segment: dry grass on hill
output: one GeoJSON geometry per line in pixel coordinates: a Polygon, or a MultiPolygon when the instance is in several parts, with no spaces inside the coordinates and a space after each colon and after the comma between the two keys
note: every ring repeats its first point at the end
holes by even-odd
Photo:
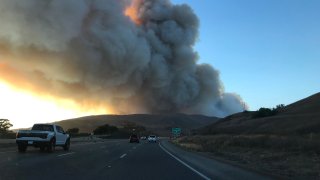
{"type": "Polygon", "coordinates": [[[267,117],[255,118],[255,112],[244,112],[235,114],[225,118],[217,122],[198,130],[196,136],[184,137],[176,140],[175,143],[191,150],[210,153],[215,156],[235,162],[240,165],[272,174],[278,175],[292,179],[320,179],[320,93],[314,95],[282,108],[278,114],[267,117]]]}
{"type": "Polygon", "coordinates": [[[320,134],[311,137],[298,137],[259,135],[240,135],[236,136],[232,135],[197,136],[185,137],[175,140],[175,143],[185,148],[195,151],[206,152],[216,157],[222,158],[234,163],[253,169],[275,175],[297,179],[316,179],[320,178],[320,134]]]}

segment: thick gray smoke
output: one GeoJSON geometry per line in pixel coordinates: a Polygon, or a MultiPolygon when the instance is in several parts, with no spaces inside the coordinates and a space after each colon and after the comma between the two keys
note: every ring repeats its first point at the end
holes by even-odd
{"type": "Polygon", "coordinates": [[[133,4],[137,10],[138,24],[124,14],[126,7],[132,5],[130,0],[30,0],[26,1],[16,0],[0,0],[0,78],[15,86],[46,95],[50,95],[55,97],[71,99],[83,107],[105,107],[116,113],[124,114],[133,113],[171,113],[178,112],[222,116],[241,111],[246,107],[239,96],[224,92],[223,86],[220,81],[218,71],[206,64],[197,64],[198,56],[193,48],[198,36],[199,21],[197,17],[188,5],[174,5],[168,0],[136,0],[133,4]]]}

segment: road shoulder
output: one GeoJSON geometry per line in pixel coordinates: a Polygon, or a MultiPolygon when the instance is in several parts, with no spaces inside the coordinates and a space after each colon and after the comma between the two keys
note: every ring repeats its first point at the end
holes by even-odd
{"type": "Polygon", "coordinates": [[[255,172],[250,171],[233,165],[210,158],[202,154],[193,152],[187,151],[178,147],[171,143],[166,140],[162,140],[164,141],[161,141],[161,145],[168,151],[182,160],[198,171],[208,176],[213,179],[272,179],[272,178],[262,174],[255,172]]]}

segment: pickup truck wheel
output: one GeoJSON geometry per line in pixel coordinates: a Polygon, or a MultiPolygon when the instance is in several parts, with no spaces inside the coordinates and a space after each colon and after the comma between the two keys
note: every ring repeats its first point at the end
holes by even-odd
{"type": "Polygon", "coordinates": [[[48,153],[49,152],[53,152],[55,149],[55,141],[53,138],[48,145],[47,148],[48,153]]]}
{"type": "Polygon", "coordinates": [[[18,151],[22,153],[25,152],[26,152],[27,146],[23,145],[18,145],[18,151]]]}
{"type": "Polygon", "coordinates": [[[67,151],[70,149],[70,140],[68,139],[63,147],[64,150],[67,151]]]}

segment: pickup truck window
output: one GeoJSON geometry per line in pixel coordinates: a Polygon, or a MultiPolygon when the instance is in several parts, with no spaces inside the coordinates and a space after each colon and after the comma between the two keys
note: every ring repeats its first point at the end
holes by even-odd
{"type": "Polygon", "coordinates": [[[60,133],[64,133],[64,131],[62,127],[58,126],[56,126],[58,132],[60,133]]]}
{"type": "Polygon", "coordinates": [[[51,125],[39,124],[37,124],[33,126],[32,129],[32,130],[47,131],[54,131],[53,126],[51,125]]]}

